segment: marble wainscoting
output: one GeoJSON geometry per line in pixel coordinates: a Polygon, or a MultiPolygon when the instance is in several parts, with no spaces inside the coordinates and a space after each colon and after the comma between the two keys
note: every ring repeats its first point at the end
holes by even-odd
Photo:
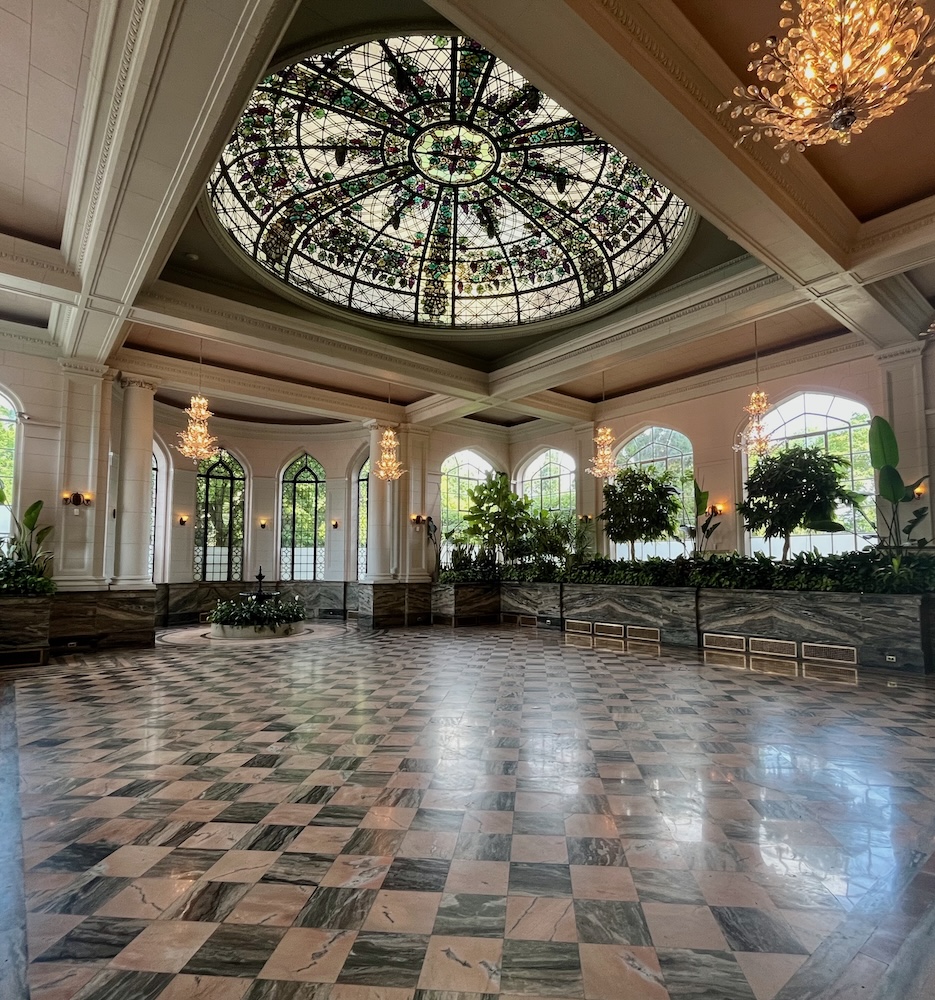
{"type": "Polygon", "coordinates": [[[153,588],[139,591],[126,590],[77,592],[73,591],[58,592],[52,599],[49,638],[53,654],[66,654],[98,648],[148,648],[154,645],[156,618],[157,590],[153,588]]]}
{"type": "Polygon", "coordinates": [[[33,665],[40,665],[47,662],[49,646],[51,599],[46,597],[0,597],[0,663],[7,665],[18,665],[21,661],[33,665]],[[29,650],[28,656],[21,660],[19,650],[29,650]]]}
{"type": "Polygon", "coordinates": [[[432,608],[431,583],[364,583],[358,583],[358,625],[365,629],[398,627],[431,624],[432,608]]]}
{"type": "Polygon", "coordinates": [[[633,587],[617,585],[565,584],[562,593],[562,615],[564,619],[626,625],[641,628],[659,629],[660,642],[668,645],[693,647],[698,645],[698,636],[696,614],[696,591],[692,588],[633,587]]]}
{"type": "Polygon", "coordinates": [[[562,616],[562,585],[550,583],[530,583],[502,582],[500,586],[501,615],[504,621],[511,622],[527,617],[536,617],[538,626],[560,628],[562,616]]]}
{"type": "Polygon", "coordinates": [[[484,624],[498,624],[500,620],[500,584],[495,582],[479,583],[433,584],[432,589],[432,623],[458,627],[462,626],[484,624]]]}
{"type": "MultiPolygon", "coordinates": [[[[157,602],[164,612],[156,621],[161,626],[172,626],[198,623],[202,615],[212,610],[218,600],[236,600],[240,594],[256,591],[256,581],[233,582],[210,581],[159,585],[157,602]]],[[[264,580],[264,590],[276,591],[285,597],[298,596],[306,604],[309,618],[343,618],[345,614],[345,584],[341,581],[272,581],[264,580]]]]}
{"type": "Polygon", "coordinates": [[[870,595],[812,592],[700,590],[697,603],[700,633],[717,633],[856,647],[859,665],[908,673],[931,673],[935,667],[932,654],[935,625],[932,595],[870,595]]]}
{"type": "Polygon", "coordinates": [[[359,608],[359,584],[357,580],[344,583],[344,606],[346,612],[354,611],[355,613],[359,608]]]}
{"type": "Polygon", "coordinates": [[[343,620],[345,616],[345,584],[341,581],[294,581],[277,583],[276,588],[283,597],[295,596],[301,599],[306,606],[308,618],[339,618],[343,620]]]}

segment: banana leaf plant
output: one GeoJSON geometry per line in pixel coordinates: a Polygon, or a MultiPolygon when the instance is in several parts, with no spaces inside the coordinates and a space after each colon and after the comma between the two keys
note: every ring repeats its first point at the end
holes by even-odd
{"type": "Polygon", "coordinates": [[[714,505],[709,507],[709,491],[703,490],[696,478],[693,482],[694,492],[694,509],[695,513],[694,524],[688,526],[688,536],[693,541],[694,556],[704,556],[711,538],[722,522],[718,519],[722,516],[714,505]],[[699,519],[704,518],[699,525],[699,519]]]}
{"type": "Polygon", "coordinates": [[[916,492],[929,476],[925,475],[906,485],[898,469],[899,450],[894,431],[888,421],[879,416],[873,416],[869,430],[869,448],[871,465],[877,474],[877,492],[874,498],[878,516],[879,546],[893,560],[893,568],[898,570],[902,553],[907,549],[924,547],[929,543],[927,538],[913,538],[913,534],[929,513],[928,505],[918,505],[904,514],[905,509],[920,502],[916,492]]]}
{"type": "MultiPolygon", "coordinates": [[[[37,527],[44,503],[40,500],[30,505],[18,520],[10,509],[11,532],[7,537],[0,539],[0,594],[12,596],[44,596],[54,592],[56,586],[49,576],[53,552],[42,545],[54,529],[52,525],[37,527]]],[[[2,483],[0,483],[0,505],[9,506],[8,498],[2,483]]]]}

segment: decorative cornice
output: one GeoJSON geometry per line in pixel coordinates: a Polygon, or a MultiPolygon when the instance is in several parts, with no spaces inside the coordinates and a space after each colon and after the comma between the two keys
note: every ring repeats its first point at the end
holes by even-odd
{"type": "Polygon", "coordinates": [[[77,257],[77,270],[81,271],[91,234],[96,218],[96,213],[109,163],[118,121],[119,120],[130,71],[139,36],[146,0],[134,0],[131,12],[120,63],[112,91],[112,98],[101,146],[97,167],[89,199],[79,251],[77,257]]]}
{"type": "Polygon", "coordinates": [[[112,378],[114,373],[108,366],[88,361],[83,361],[79,359],[69,358],[59,358],[58,360],[61,367],[64,372],[69,375],[74,375],[104,379],[110,371],[112,378]]]}
{"type": "Polygon", "coordinates": [[[142,376],[123,374],[120,380],[121,386],[125,388],[140,388],[155,393],[160,383],[156,380],[142,376]]]}
{"type": "Polygon", "coordinates": [[[925,348],[925,341],[918,342],[882,350],[875,354],[876,359],[882,364],[887,364],[908,359],[921,357],[925,348]]]}
{"type": "Polygon", "coordinates": [[[36,257],[0,250],[0,264],[7,262],[19,264],[40,269],[47,271],[72,277],[76,277],[75,272],[66,266],[53,264],[40,258],[36,257]]]}

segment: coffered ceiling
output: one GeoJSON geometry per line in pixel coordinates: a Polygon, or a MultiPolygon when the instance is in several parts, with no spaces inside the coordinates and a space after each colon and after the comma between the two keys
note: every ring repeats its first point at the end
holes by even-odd
{"type": "MultiPolygon", "coordinates": [[[[0,347],[102,363],[157,378],[163,403],[180,407],[201,376],[217,413],[256,421],[313,424],[379,419],[438,425],[463,416],[508,428],[540,419],[570,424],[596,419],[602,394],[611,399],[724,366],[751,364],[754,321],[763,353],[796,355],[822,340],[863,341],[868,352],[911,344],[931,324],[935,289],[935,178],[931,132],[935,94],[920,94],[891,118],[874,124],[849,147],[811,150],[784,166],[766,144],[735,150],[731,121],[713,110],[745,74],[747,43],[775,31],[779,1],[693,0],[382,0],[156,0],[115,5],[48,0],[68,17],[29,16],[34,5],[15,3],[38,57],[54,63],[56,46],[79,45],[65,79],[74,113],[35,117],[46,99],[42,75],[26,68],[0,82],[21,87],[25,98],[4,104],[8,137],[41,130],[64,151],[54,222],[44,168],[0,154],[0,347]],[[685,253],[665,275],[625,305],[531,326],[508,337],[467,331],[415,337],[406,329],[279,297],[224,247],[202,202],[205,182],[254,85],[267,69],[304,52],[326,50],[342,41],[411,32],[462,32],[476,38],[685,199],[701,219],[685,253]]],[[[0,29],[0,50],[13,37],[0,29]]]]}

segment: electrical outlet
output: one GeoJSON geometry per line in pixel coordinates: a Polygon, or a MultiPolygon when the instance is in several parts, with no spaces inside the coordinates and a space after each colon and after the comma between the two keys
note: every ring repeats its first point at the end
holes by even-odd
{"type": "Polygon", "coordinates": [[[898,658],[894,655],[890,654],[886,654],[885,658],[886,662],[895,663],[898,658]]]}

